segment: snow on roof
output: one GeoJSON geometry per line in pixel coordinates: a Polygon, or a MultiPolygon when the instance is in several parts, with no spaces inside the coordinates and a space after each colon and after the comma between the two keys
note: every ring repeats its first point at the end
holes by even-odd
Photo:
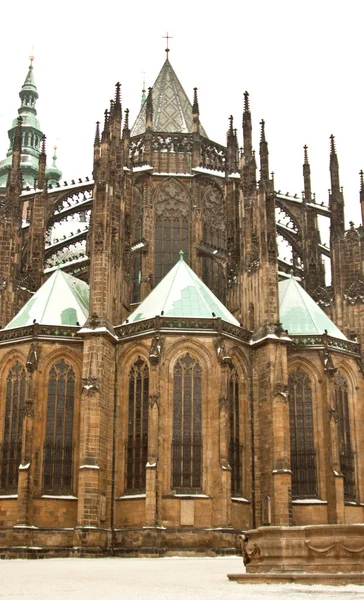
{"type": "Polygon", "coordinates": [[[82,325],[86,322],[89,312],[89,288],[88,284],[64,272],[58,268],[30,299],[6,327],[5,329],[27,326],[35,322],[46,325],[82,325]]]}
{"type": "Polygon", "coordinates": [[[346,340],[345,336],[302,287],[292,275],[289,279],[279,282],[280,316],[280,320],[284,328],[288,331],[290,335],[308,334],[313,335],[322,335],[326,330],[329,335],[333,337],[346,340]]]}
{"type": "Polygon", "coordinates": [[[183,255],[181,251],[181,258],[177,263],[139,306],[134,311],[129,317],[126,322],[130,323],[153,318],[158,315],[170,317],[187,317],[204,318],[219,317],[229,323],[239,326],[239,322],[235,318],[212,292],[192,270],[183,259],[183,255]]]}

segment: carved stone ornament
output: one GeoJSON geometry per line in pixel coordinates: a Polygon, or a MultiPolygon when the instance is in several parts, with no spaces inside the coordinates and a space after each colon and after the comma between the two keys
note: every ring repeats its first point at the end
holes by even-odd
{"type": "Polygon", "coordinates": [[[322,308],[326,308],[331,306],[332,302],[332,295],[328,288],[327,288],[323,286],[319,286],[312,292],[312,297],[318,305],[322,308]]]}
{"type": "Polygon", "coordinates": [[[333,359],[331,353],[327,351],[325,351],[324,358],[324,370],[326,374],[330,377],[333,377],[338,370],[334,365],[333,359]]]}
{"type": "Polygon", "coordinates": [[[288,401],[288,385],[281,383],[276,383],[272,394],[272,399],[275,399],[276,404],[277,403],[287,403],[288,401]]]}
{"type": "Polygon", "coordinates": [[[152,365],[156,365],[159,361],[160,360],[163,343],[163,340],[159,335],[155,334],[152,339],[149,355],[149,358],[152,365]]]}
{"type": "Polygon", "coordinates": [[[100,389],[98,385],[98,378],[94,376],[88,375],[87,377],[83,378],[82,379],[83,384],[82,393],[83,393],[87,396],[89,396],[96,392],[100,392],[100,389]]]}
{"type": "Polygon", "coordinates": [[[29,373],[32,373],[37,370],[39,358],[39,346],[36,342],[32,342],[29,350],[26,363],[26,367],[29,373]]]}
{"type": "Polygon", "coordinates": [[[165,186],[164,186],[159,195],[155,210],[157,215],[171,216],[180,215],[187,217],[189,213],[189,204],[186,195],[180,186],[172,181],[165,186]]]}
{"type": "Polygon", "coordinates": [[[229,399],[225,396],[220,396],[219,399],[219,406],[220,412],[223,411],[224,411],[227,413],[229,413],[230,409],[230,404],[229,399]]]}
{"type": "Polygon", "coordinates": [[[328,410],[329,416],[329,422],[338,423],[338,413],[336,408],[332,407],[331,406],[328,410]]]}
{"type": "Polygon", "coordinates": [[[94,249],[96,254],[100,253],[103,251],[104,247],[104,232],[103,232],[101,224],[98,224],[95,232],[95,236],[94,249]]]}
{"type": "Polygon", "coordinates": [[[359,279],[355,281],[349,286],[344,294],[344,298],[348,303],[353,305],[356,304],[364,304],[364,283],[363,279],[359,279]]]}
{"type": "Polygon", "coordinates": [[[214,340],[214,344],[216,352],[217,358],[220,364],[230,364],[231,362],[231,358],[226,350],[225,341],[222,337],[219,336],[218,338],[214,340]]]}
{"type": "Polygon", "coordinates": [[[28,417],[33,418],[34,416],[34,401],[31,399],[26,399],[24,405],[24,415],[28,417]]]}
{"type": "Polygon", "coordinates": [[[159,409],[159,394],[149,395],[149,406],[152,410],[155,404],[156,405],[159,409]]]}

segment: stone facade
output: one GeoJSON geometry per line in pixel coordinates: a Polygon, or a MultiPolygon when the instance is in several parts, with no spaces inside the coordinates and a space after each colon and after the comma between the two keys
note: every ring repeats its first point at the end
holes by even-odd
{"type": "MultiPolygon", "coordinates": [[[[240,546],[239,534],[248,530],[261,532],[322,524],[328,537],[339,528],[364,521],[364,427],[362,355],[359,344],[349,333],[354,327],[361,342],[363,326],[361,228],[344,232],[336,150],[331,148],[332,191],[330,205],[332,229],[333,289],[325,288],[315,204],[311,196],[307,148],[304,167],[305,198],[301,205],[276,193],[269,167],[265,125],[261,124],[260,179],[256,180],[256,164],[251,142],[251,113],[246,93],[243,120],[244,152],[238,152],[237,134],[231,118],[225,148],[209,140],[200,124],[196,89],[189,129],[177,132],[154,130],[152,88],[143,109],[145,127],[131,136],[127,111],[123,125],[119,83],[101,134],[98,125],[95,138],[92,201],[86,198],[81,210],[92,209],[82,274],[90,286],[89,319],[84,323],[59,326],[39,321],[0,332],[0,556],[57,556],[158,555],[180,552],[205,553],[234,553],[240,546]],[[293,267],[309,292],[329,299],[324,307],[350,339],[336,338],[325,330],[291,335],[280,322],[276,209],[284,207],[298,229],[289,233],[294,250],[293,267]],[[172,317],[157,308],[153,318],[128,323],[128,317],[175,264],[182,249],[185,260],[238,321],[235,326],[213,313],[209,318],[180,314],[172,317]]],[[[44,279],[44,240],[59,211],[76,212],[77,206],[62,208],[70,190],[46,189],[20,195],[16,146],[0,224],[0,259],[2,326],[10,321],[34,290],[18,283],[28,276],[36,290],[44,279]],[[31,216],[28,228],[20,228],[23,200],[31,216]]],[[[72,188],[83,195],[92,187],[90,183],[72,188]]],[[[168,83],[174,77],[167,57],[168,83]]]]}

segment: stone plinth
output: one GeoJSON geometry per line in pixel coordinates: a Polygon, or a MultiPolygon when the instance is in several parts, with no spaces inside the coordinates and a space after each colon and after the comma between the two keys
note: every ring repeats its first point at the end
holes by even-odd
{"type": "Polygon", "coordinates": [[[244,583],[262,582],[271,583],[285,582],[334,584],[355,583],[364,584],[364,524],[355,524],[351,525],[324,525],[293,527],[263,527],[246,532],[246,539],[243,544],[243,555],[246,568],[246,575],[228,575],[229,579],[244,583]]]}

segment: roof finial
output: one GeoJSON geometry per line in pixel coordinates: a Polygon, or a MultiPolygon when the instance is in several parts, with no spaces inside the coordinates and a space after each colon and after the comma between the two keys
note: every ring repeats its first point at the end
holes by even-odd
{"type": "Polygon", "coordinates": [[[197,90],[199,89],[196,87],[194,87],[193,105],[193,109],[192,110],[193,114],[199,114],[199,108],[197,90]]]}
{"type": "Polygon", "coordinates": [[[263,119],[260,121],[261,129],[261,142],[265,142],[265,121],[263,119]]]}
{"type": "Polygon", "coordinates": [[[115,93],[115,103],[119,104],[121,100],[121,95],[120,90],[121,86],[120,82],[117,82],[115,85],[116,90],[115,93]]]}
{"type": "Polygon", "coordinates": [[[330,136],[330,151],[331,155],[336,154],[335,139],[335,137],[332,133],[330,136]]]}
{"type": "Polygon", "coordinates": [[[129,110],[127,107],[124,112],[125,112],[124,127],[125,130],[129,129],[129,110]]]}
{"type": "Polygon", "coordinates": [[[29,58],[31,63],[30,65],[31,67],[34,60],[35,56],[34,55],[34,44],[32,44],[31,51],[29,58]]]}
{"type": "Polygon", "coordinates": [[[308,146],[306,145],[304,145],[304,164],[309,164],[308,157],[308,146]]]}
{"type": "Polygon", "coordinates": [[[163,35],[163,39],[166,39],[167,43],[167,46],[165,50],[167,55],[167,60],[168,58],[168,54],[170,50],[169,47],[169,40],[174,38],[170,36],[169,37],[168,31],[164,37],[163,35]]]}
{"type": "Polygon", "coordinates": [[[98,120],[96,123],[96,129],[95,134],[94,145],[98,145],[100,142],[100,123],[98,120]]]}
{"type": "Polygon", "coordinates": [[[232,135],[233,135],[233,115],[230,115],[229,120],[229,134],[232,135]]]}
{"type": "Polygon", "coordinates": [[[248,91],[245,91],[244,94],[244,112],[249,112],[250,110],[249,99],[249,95],[248,91]]]}
{"type": "Polygon", "coordinates": [[[180,261],[183,261],[184,259],[184,254],[183,250],[180,250],[179,254],[180,258],[180,261]]]}
{"type": "Polygon", "coordinates": [[[57,157],[57,147],[55,144],[54,149],[54,154],[52,158],[52,167],[57,167],[56,163],[57,157]]]}
{"type": "Polygon", "coordinates": [[[145,75],[146,75],[145,71],[141,74],[143,74],[143,83],[142,92],[141,105],[142,107],[146,99],[145,79],[145,75]]]}

